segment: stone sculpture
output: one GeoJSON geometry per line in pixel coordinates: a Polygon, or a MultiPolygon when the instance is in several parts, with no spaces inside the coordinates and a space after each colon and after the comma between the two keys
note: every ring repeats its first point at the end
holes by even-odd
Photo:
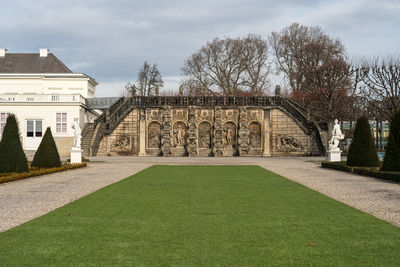
{"type": "Polygon", "coordinates": [[[342,152],[339,147],[339,142],[344,139],[344,136],[341,131],[340,126],[337,119],[335,119],[334,124],[334,126],[332,132],[332,137],[330,141],[329,142],[329,148],[327,158],[329,162],[334,162],[341,161],[341,152],[342,152]]]}
{"type": "Polygon", "coordinates": [[[73,147],[80,148],[81,146],[81,129],[79,125],[79,120],[76,119],[73,124],[72,127],[73,130],[74,128],[74,143],[73,147]]]}
{"type": "Polygon", "coordinates": [[[340,140],[344,140],[344,136],[341,131],[340,126],[337,119],[335,119],[334,124],[334,126],[332,132],[332,137],[330,141],[329,142],[329,151],[340,151],[339,144],[340,140]]]}

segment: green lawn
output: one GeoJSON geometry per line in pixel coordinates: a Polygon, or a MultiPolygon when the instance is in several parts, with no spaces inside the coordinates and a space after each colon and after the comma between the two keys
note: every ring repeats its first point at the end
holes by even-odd
{"type": "Polygon", "coordinates": [[[227,266],[304,265],[327,266],[400,266],[400,229],[261,168],[254,166],[154,166],[135,175],[67,205],[35,220],[0,234],[0,266],[39,265],[68,266],[116,266],[129,265],[152,266],[160,265],[207,266],[227,266]]]}

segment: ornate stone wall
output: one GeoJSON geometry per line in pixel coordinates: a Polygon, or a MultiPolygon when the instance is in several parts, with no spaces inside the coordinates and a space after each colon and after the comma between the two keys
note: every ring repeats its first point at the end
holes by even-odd
{"type": "Polygon", "coordinates": [[[272,151],[272,155],[309,155],[319,153],[315,150],[318,148],[315,138],[315,136],[307,134],[299,125],[295,120],[282,111],[278,109],[274,109],[270,111],[270,125],[271,131],[272,151]]]}
{"type": "Polygon", "coordinates": [[[124,119],[114,130],[111,135],[105,136],[101,139],[97,155],[102,156],[114,156],[133,155],[138,154],[139,140],[139,117],[138,110],[132,110],[124,119]]]}
{"type": "Polygon", "coordinates": [[[317,137],[299,122],[283,109],[267,107],[227,107],[221,106],[209,107],[189,105],[187,106],[171,106],[140,108],[136,106],[117,127],[110,134],[102,137],[98,151],[98,155],[126,155],[159,156],[244,156],[307,155],[320,154],[317,137]]]}

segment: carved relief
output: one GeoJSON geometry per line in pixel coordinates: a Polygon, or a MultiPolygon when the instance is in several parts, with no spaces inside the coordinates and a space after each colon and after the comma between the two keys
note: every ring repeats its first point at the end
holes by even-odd
{"type": "Polygon", "coordinates": [[[226,122],[224,126],[224,140],[223,138],[225,148],[231,148],[235,147],[236,143],[236,125],[232,122],[226,122]]]}
{"type": "Polygon", "coordinates": [[[200,148],[211,148],[211,124],[208,122],[204,121],[199,124],[198,129],[199,147],[200,148]]]}
{"type": "Polygon", "coordinates": [[[238,142],[239,154],[242,155],[246,155],[248,154],[250,149],[249,140],[249,130],[247,124],[248,124],[248,120],[247,115],[248,117],[247,108],[245,107],[240,107],[240,109],[239,116],[240,114],[239,121],[238,142]]]}
{"type": "Polygon", "coordinates": [[[298,140],[291,136],[285,135],[277,135],[277,145],[276,147],[277,151],[282,152],[299,152],[304,150],[304,148],[303,146],[298,140]]]}
{"type": "Polygon", "coordinates": [[[132,137],[127,135],[123,135],[121,136],[117,136],[116,140],[112,143],[111,150],[109,151],[116,152],[126,152],[131,151],[132,147],[132,137]]]}
{"type": "Polygon", "coordinates": [[[222,115],[223,122],[224,121],[237,121],[238,115],[238,110],[229,109],[227,110],[223,110],[222,115]]]}
{"type": "Polygon", "coordinates": [[[186,126],[184,122],[180,121],[179,121],[174,124],[173,128],[174,146],[177,147],[182,147],[185,145],[186,141],[185,142],[186,132],[186,126]]]}
{"type": "Polygon", "coordinates": [[[262,111],[260,110],[254,110],[251,109],[247,111],[247,117],[249,121],[256,121],[261,122],[263,121],[262,116],[262,111]]]}
{"type": "Polygon", "coordinates": [[[249,139],[250,147],[253,148],[261,148],[261,127],[259,123],[257,122],[251,122],[248,127],[249,129],[249,139]]]}
{"type": "Polygon", "coordinates": [[[185,109],[174,109],[173,112],[172,119],[174,122],[177,121],[187,121],[187,110],[185,109]]]}
{"type": "Polygon", "coordinates": [[[148,128],[148,148],[160,148],[161,142],[161,126],[159,122],[152,121],[154,122],[149,123],[148,128]]]}
{"type": "Polygon", "coordinates": [[[161,122],[161,114],[162,114],[160,110],[158,109],[147,109],[146,112],[146,117],[147,121],[157,121],[161,122]]]}
{"type": "Polygon", "coordinates": [[[212,111],[210,110],[200,109],[202,110],[197,110],[197,113],[199,120],[206,120],[211,122],[212,120],[212,111]]]}
{"type": "Polygon", "coordinates": [[[198,143],[197,137],[197,133],[196,114],[196,110],[194,106],[190,106],[189,109],[188,120],[188,124],[187,143],[188,144],[187,148],[189,156],[197,156],[198,151],[197,150],[197,141],[198,143]]]}
{"type": "Polygon", "coordinates": [[[213,142],[214,140],[213,149],[214,156],[222,156],[223,142],[223,136],[222,117],[222,112],[221,108],[217,107],[215,109],[215,114],[214,133],[214,137],[213,142]]]}
{"type": "Polygon", "coordinates": [[[172,135],[171,118],[171,114],[170,107],[167,106],[164,111],[163,115],[162,128],[161,149],[164,157],[165,156],[171,156],[171,149],[173,140],[172,135]]]}

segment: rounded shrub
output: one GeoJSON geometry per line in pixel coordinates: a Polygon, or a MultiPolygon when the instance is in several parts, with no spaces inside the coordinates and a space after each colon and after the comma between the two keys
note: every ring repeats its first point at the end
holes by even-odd
{"type": "Polygon", "coordinates": [[[32,167],[45,168],[60,167],[61,165],[60,157],[54,140],[51,131],[50,127],[48,127],[36,152],[34,156],[34,158],[31,165],[32,167]]]}
{"type": "Polygon", "coordinates": [[[400,171],[400,109],[392,115],[390,123],[390,129],[387,146],[385,150],[385,156],[382,168],[383,171],[400,171]]]}
{"type": "Polygon", "coordinates": [[[347,166],[373,167],[379,167],[379,160],[373,138],[371,134],[369,123],[367,118],[364,115],[357,120],[352,142],[349,148],[347,159],[347,166]]]}
{"type": "Polygon", "coordinates": [[[28,166],[26,157],[21,144],[19,128],[17,119],[14,114],[8,116],[3,132],[2,137],[0,144],[0,173],[8,173],[15,172],[19,173],[28,171],[28,166]]]}

